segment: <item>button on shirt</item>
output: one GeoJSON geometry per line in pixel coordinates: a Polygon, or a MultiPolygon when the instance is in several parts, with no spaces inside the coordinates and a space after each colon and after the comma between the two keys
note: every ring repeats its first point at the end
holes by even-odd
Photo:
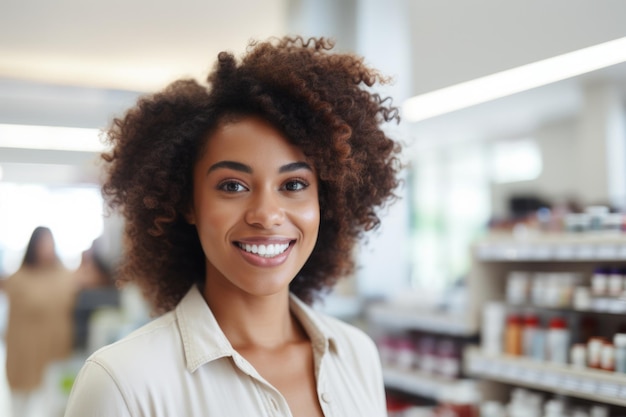
{"type": "MultiPolygon", "coordinates": [[[[285,398],[255,370],[253,366],[231,346],[198,289],[194,285],[174,310],[156,319],[123,339],[96,352],[88,359],[78,375],[68,402],[65,417],[187,417],[292,416],[285,398]]],[[[312,343],[319,403],[326,417],[352,416],[375,417],[386,416],[385,397],[380,362],[376,346],[366,334],[356,328],[338,320],[318,313],[292,295],[290,299],[290,308],[305,329],[312,343]]]]}

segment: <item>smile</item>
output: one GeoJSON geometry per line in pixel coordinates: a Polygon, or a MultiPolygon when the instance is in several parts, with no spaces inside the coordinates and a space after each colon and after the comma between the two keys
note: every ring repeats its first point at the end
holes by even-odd
{"type": "Polygon", "coordinates": [[[254,254],[263,257],[268,258],[272,258],[277,256],[285,252],[289,247],[289,243],[279,244],[270,244],[266,245],[262,244],[247,244],[236,242],[237,246],[244,250],[246,252],[254,254]]]}

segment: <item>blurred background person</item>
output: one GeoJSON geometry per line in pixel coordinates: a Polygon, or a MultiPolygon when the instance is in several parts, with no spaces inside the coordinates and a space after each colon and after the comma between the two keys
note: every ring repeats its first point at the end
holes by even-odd
{"type": "Polygon", "coordinates": [[[88,249],[82,252],[81,262],[75,273],[75,281],[79,287],[74,308],[74,345],[75,353],[86,355],[99,346],[88,346],[88,341],[98,336],[90,333],[92,326],[90,322],[94,314],[104,310],[116,312],[120,305],[120,293],[115,284],[113,266],[109,264],[103,255],[101,246],[101,239],[97,238],[88,249]]]}
{"type": "Polygon", "coordinates": [[[68,358],[72,352],[73,330],[73,309],[78,285],[72,271],[64,267],[57,255],[55,243],[51,230],[46,227],[37,227],[32,233],[20,268],[0,284],[8,298],[9,310],[6,334],[6,374],[11,392],[11,405],[13,417],[50,416],[49,404],[45,399],[44,381],[47,369],[56,361],[68,358]]]}

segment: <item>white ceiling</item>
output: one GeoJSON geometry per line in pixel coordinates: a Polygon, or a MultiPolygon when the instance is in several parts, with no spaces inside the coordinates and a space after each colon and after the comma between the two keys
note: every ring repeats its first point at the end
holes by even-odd
{"type": "Polygon", "coordinates": [[[423,121],[414,125],[412,132],[416,140],[416,151],[433,146],[446,146],[463,141],[480,140],[507,139],[526,136],[541,126],[577,117],[584,105],[585,87],[595,84],[606,84],[619,91],[626,104],[626,62],[613,66],[530,90],[423,121]]]}
{"type": "MultiPolygon", "coordinates": [[[[295,28],[308,34],[341,35],[342,31],[356,30],[359,36],[353,45],[378,67],[401,62],[395,56],[402,52],[410,55],[411,66],[399,74],[404,91],[423,92],[626,35],[623,17],[626,12],[626,2],[603,0],[530,0],[521,3],[484,0],[470,4],[464,0],[389,0],[383,3],[376,0],[120,0],[95,1],[75,0],[1,0],[0,5],[0,119],[12,123],[102,127],[113,112],[128,106],[135,96],[106,90],[152,91],[181,76],[203,77],[222,49],[241,53],[249,40],[284,34],[295,28]],[[93,88],[83,89],[57,88],[54,84],[93,88]],[[27,84],[34,81],[49,83],[44,87],[27,84]],[[405,25],[406,32],[392,30],[405,25]],[[57,103],[61,94],[64,99],[62,106],[57,103]],[[351,13],[357,17],[345,19],[351,13]]],[[[580,77],[423,122],[411,128],[416,137],[478,137],[522,134],[538,124],[575,114],[580,108],[580,77]]],[[[624,80],[625,66],[616,66],[613,70],[597,72],[595,76],[605,75],[624,80]]]]}
{"type": "Polygon", "coordinates": [[[148,1],[128,0],[87,1],[82,0],[3,0],[0,4],[0,77],[23,79],[53,83],[142,91],[153,90],[180,76],[199,76],[205,74],[219,52],[223,50],[241,52],[250,38],[264,38],[285,33],[287,7],[286,0],[152,0],[148,1]]]}

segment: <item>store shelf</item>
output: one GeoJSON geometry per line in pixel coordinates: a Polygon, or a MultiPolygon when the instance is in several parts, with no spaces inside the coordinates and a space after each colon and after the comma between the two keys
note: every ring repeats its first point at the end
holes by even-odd
{"type": "Polygon", "coordinates": [[[477,244],[474,249],[476,257],[482,261],[561,261],[565,262],[588,261],[626,261],[626,237],[623,233],[619,234],[578,234],[573,233],[569,234],[540,234],[517,239],[510,236],[504,237],[493,236],[477,244]]]}
{"type": "Polygon", "coordinates": [[[467,337],[476,335],[478,332],[478,323],[470,315],[450,314],[445,312],[422,310],[417,308],[401,307],[384,304],[377,304],[367,308],[366,313],[370,322],[389,328],[395,328],[409,330],[417,330],[442,334],[467,337]]]}
{"type": "Polygon", "coordinates": [[[410,394],[435,400],[438,399],[442,390],[452,387],[459,383],[463,380],[446,379],[435,375],[422,373],[418,371],[405,371],[388,367],[383,370],[384,381],[386,387],[398,390],[410,394]]]}
{"type": "Polygon", "coordinates": [[[486,356],[478,347],[468,347],[465,352],[464,360],[467,374],[471,376],[550,392],[619,406],[626,406],[626,374],[620,374],[599,370],[574,368],[569,365],[552,364],[548,362],[537,361],[526,358],[506,356],[486,356]]]}

